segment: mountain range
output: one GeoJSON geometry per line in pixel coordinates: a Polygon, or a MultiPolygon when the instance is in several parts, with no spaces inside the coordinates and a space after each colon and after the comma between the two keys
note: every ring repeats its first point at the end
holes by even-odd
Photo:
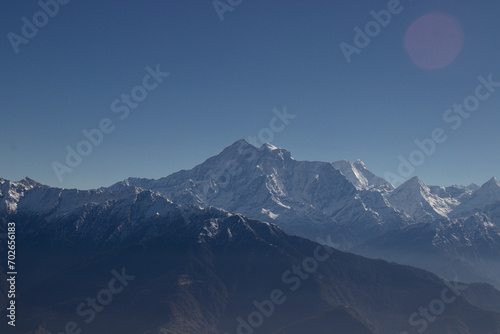
{"type": "Polygon", "coordinates": [[[382,178],[376,176],[359,160],[353,163],[347,161],[323,162],[296,161],[288,151],[266,144],[256,148],[243,140],[239,140],[218,154],[190,170],[184,170],[158,180],[130,178],[114,186],[131,185],[158,192],[177,203],[197,205],[203,207],[212,206],[239,213],[252,218],[275,223],[288,233],[303,236],[315,241],[321,241],[342,250],[347,250],[367,256],[413,265],[432,271],[448,279],[459,278],[466,282],[485,281],[500,287],[500,182],[494,177],[480,187],[475,185],[442,187],[428,186],[416,176],[396,188],[382,178]]]}
{"type": "MultiPolygon", "coordinates": [[[[109,187],[92,190],[63,189],[46,186],[28,178],[15,182],[0,178],[0,233],[5,237],[7,222],[16,222],[18,261],[27,273],[19,276],[19,314],[23,315],[15,333],[60,333],[69,322],[90,333],[292,333],[417,333],[500,333],[500,292],[493,288],[500,286],[500,183],[494,178],[483,185],[440,187],[427,185],[415,177],[396,188],[386,181],[370,172],[361,161],[315,162],[297,161],[285,150],[266,144],[259,149],[240,139],[217,155],[188,171],[183,170],[158,180],[130,178],[109,187]],[[91,296],[97,296],[120,271],[133,277],[123,290],[88,322],[75,310],[91,296]],[[431,315],[422,313],[423,308],[436,310],[436,305],[444,305],[446,309],[431,315]]],[[[0,304],[3,310],[7,302],[4,258],[0,262],[0,304]]],[[[5,253],[5,244],[1,242],[0,251],[5,253]]]]}

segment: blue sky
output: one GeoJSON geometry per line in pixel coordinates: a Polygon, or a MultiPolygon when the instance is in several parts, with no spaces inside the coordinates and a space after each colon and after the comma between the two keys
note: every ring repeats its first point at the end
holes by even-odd
{"type": "MultiPolygon", "coordinates": [[[[15,52],[8,35],[12,33],[22,36],[23,16],[33,23],[33,15],[42,9],[36,1],[0,1],[0,31],[4,36],[1,44],[0,80],[2,127],[0,134],[0,176],[14,181],[27,176],[51,186],[86,189],[109,185],[130,176],[158,178],[182,169],[188,169],[214,155],[238,139],[256,135],[271,123],[274,108],[296,115],[283,130],[274,134],[271,144],[288,149],[296,159],[329,161],[361,159],[375,174],[397,173],[400,155],[407,159],[418,148],[413,141],[430,138],[433,129],[442,128],[447,137],[413,172],[427,183],[440,185],[482,183],[494,176],[500,177],[499,133],[500,115],[500,88],[494,92],[455,130],[443,118],[445,111],[475,93],[479,76],[500,81],[500,46],[498,42],[500,2],[494,1],[470,1],[401,0],[398,12],[348,64],[339,46],[343,42],[354,45],[354,27],[364,28],[373,18],[370,13],[386,9],[391,1],[299,1],[245,0],[225,13],[222,22],[211,1],[115,1],[75,0],[60,6],[59,11],[15,52]],[[430,13],[438,13],[435,31],[439,43],[426,45],[433,62],[440,63],[430,46],[456,52],[449,63],[430,70],[416,63],[405,47],[405,37],[411,25],[430,13]],[[53,168],[53,161],[65,164],[67,146],[74,148],[85,138],[81,131],[95,129],[106,118],[112,121],[113,131],[103,135],[102,142],[71,171],[63,174],[60,182],[53,168]],[[141,85],[149,67],[157,67],[168,74],[123,121],[111,108],[112,102],[141,85]],[[446,18],[451,18],[457,31],[440,30],[446,18]],[[452,32],[461,32],[457,41],[452,32]]],[[[427,42],[420,39],[417,26],[417,37],[411,35],[417,46],[427,42]]]]}

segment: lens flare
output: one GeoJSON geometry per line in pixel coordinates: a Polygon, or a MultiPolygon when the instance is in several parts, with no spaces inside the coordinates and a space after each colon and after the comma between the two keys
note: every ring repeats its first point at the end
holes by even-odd
{"type": "Polygon", "coordinates": [[[418,66],[424,69],[439,69],[447,66],[457,58],[464,44],[464,35],[461,26],[456,18],[447,14],[432,12],[421,17],[411,24],[405,34],[404,43],[405,48],[412,61],[418,66]]]}

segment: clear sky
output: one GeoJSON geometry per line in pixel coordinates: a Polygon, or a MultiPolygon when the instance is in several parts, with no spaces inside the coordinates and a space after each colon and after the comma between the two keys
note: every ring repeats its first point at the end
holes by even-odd
{"type": "MultiPolygon", "coordinates": [[[[500,177],[500,87],[478,88],[480,99],[475,97],[479,75],[500,82],[499,2],[487,0],[412,0],[370,1],[223,0],[218,3],[219,15],[211,0],[139,1],[74,0],[59,6],[57,13],[52,1],[42,0],[53,17],[38,13],[42,8],[37,1],[2,0],[0,4],[1,59],[0,104],[1,115],[0,150],[0,176],[14,181],[27,176],[51,186],[85,189],[108,185],[131,176],[158,178],[179,170],[191,168],[241,138],[271,133],[266,128],[275,128],[271,144],[288,149],[296,159],[329,161],[361,159],[375,173],[382,176],[387,172],[398,174],[399,156],[408,160],[417,147],[414,140],[432,138],[433,129],[441,128],[447,141],[435,143],[435,152],[425,155],[412,174],[420,176],[426,183],[439,185],[483,183],[493,176],[500,177]],[[82,132],[98,128],[104,119],[103,136],[95,135],[91,153],[78,161],[58,179],[54,170],[54,161],[66,166],[67,145],[73,149],[86,138],[82,132]],[[273,121],[273,108],[282,111],[285,105],[289,114],[297,115],[283,129],[281,121],[273,121]],[[472,111],[465,118],[455,111],[445,112],[466,99],[472,111]],[[370,11],[378,13],[389,8],[391,19],[381,13],[377,24],[370,11]],[[355,26],[374,37],[355,37],[355,26]],[[119,100],[133,91],[139,102],[119,100]],[[353,52],[347,59],[340,46],[343,41],[344,48],[353,52]],[[148,72],[155,72],[159,68],[158,83],[148,72]]],[[[88,154],[89,148],[82,143],[79,150],[88,154]]],[[[414,162],[423,156],[414,152],[414,162]]]]}

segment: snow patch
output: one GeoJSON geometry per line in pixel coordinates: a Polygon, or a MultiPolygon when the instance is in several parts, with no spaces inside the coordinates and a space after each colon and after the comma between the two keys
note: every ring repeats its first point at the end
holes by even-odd
{"type": "Polygon", "coordinates": [[[274,220],[274,219],[278,218],[279,214],[275,214],[269,210],[267,209],[262,208],[261,213],[266,215],[272,219],[274,220]]]}

